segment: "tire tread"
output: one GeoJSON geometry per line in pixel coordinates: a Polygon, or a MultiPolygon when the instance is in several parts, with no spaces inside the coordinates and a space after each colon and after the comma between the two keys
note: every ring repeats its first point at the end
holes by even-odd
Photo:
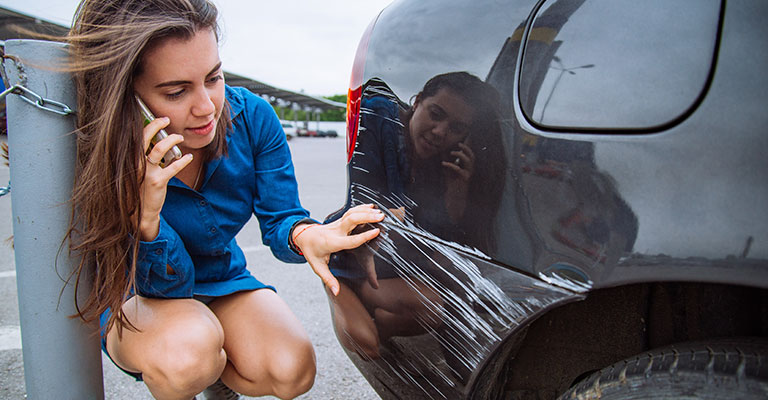
{"type": "Polygon", "coordinates": [[[577,399],[629,399],[652,398],[726,399],[740,398],[745,399],[768,399],[768,370],[764,366],[768,352],[768,341],[764,339],[746,338],[679,344],[646,352],[606,367],[581,381],[564,393],[560,398],[564,400],[577,399]]]}

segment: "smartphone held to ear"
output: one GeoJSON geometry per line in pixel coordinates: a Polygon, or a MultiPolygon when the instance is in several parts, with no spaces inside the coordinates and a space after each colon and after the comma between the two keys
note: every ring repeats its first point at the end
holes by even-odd
{"type": "MultiPolygon", "coordinates": [[[[167,165],[175,159],[178,159],[182,157],[182,153],[178,147],[174,145],[163,157],[159,164],[163,167],[167,165]]],[[[136,95],[135,97],[144,118],[143,126],[145,126],[155,119],[154,115],[152,113],[142,100],[136,95]]],[[[152,138],[148,149],[147,150],[147,154],[151,151],[155,144],[169,136],[164,129],[160,129],[152,138]]]]}

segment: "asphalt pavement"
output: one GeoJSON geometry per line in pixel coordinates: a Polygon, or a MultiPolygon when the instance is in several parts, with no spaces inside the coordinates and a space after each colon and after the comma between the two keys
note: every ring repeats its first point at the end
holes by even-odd
{"type": "MultiPolygon", "coordinates": [[[[320,281],[306,264],[292,265],[282,263],[274,258],[268,248],[262,245],[257,221],[254,217],[236,238],[244,250],[251,272],[264,282],[275,285],[281,295],[304,325],[315,347],[318,369],[314,387],[299,399],[327,400],[340,399],[355,399],[366,400],[379,398],[344,353],[333,332],[328,304],[320,281]]],[[[319,220],[343,205],[346,183],[344,138],[320,138],[300,137],[290,141],[302,203],[319,220]]],[[[26,399],[20,333],[14,255],[10,240],[12,233],[11,193],[0,198],[0,399],[26,399]]],[[[103,368],[105,399],[152,399],[145,385],[137,382],[117,369],[107,358],[103,357],[103,368]]],[[[0,187],[6,186],[9,178],[9,168],[0,164],[0,187]]],[[[70,366],[52,366],[52,368],[65,368],[70,366]]],[[[71,366],[77,365],[77,360],[72,360],[71,366]]]]}

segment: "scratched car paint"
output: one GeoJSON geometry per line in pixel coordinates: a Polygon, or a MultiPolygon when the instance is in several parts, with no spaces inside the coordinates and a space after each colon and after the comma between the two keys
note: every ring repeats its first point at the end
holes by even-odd
{"type": "Polygon", "coordinates": [[[343,285],[339,297],[329,296],[336,334],[345,351],[382,398],[486,398],[673,397],[688,393],[711,398],[764,398],[768,392],[768,373],[756,367],[767,357],[768,311],[768,131],[768,76],[768,51],[762,41],[768,30],[761,21],[768,13],[765,2],[677,1],[521,0],[471,1],[399,0],[386,8],[363,36],[353,70],[348,101],[348,193],[346,205],[328,218],[332,221],[351,206],[372,202],[386,213],[379,237],[362,248],[333,255],[330,266],[343,285]],[[717,385],[699,379],[702,371],[718,378],[717,385]],[[742,390],[723,383],[739,380],[742,390]],[[699,352],[707,362],[698,368],[699,352]],[[670,377],[674,384],[658,383],[670,377]]]}

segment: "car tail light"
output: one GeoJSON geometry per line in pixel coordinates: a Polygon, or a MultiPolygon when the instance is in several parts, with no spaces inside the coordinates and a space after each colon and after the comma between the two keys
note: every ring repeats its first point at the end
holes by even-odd
{"type": "Polygon", "coordinates": [[[362,94],[363,75],[366,55],[369,41],[376,19],[374,19],[367,27],[359,43],[356,53],[353,65],[347,99],[347,161],[350,162],[354,151],[359,125],[360,110],[362,94]]]}

